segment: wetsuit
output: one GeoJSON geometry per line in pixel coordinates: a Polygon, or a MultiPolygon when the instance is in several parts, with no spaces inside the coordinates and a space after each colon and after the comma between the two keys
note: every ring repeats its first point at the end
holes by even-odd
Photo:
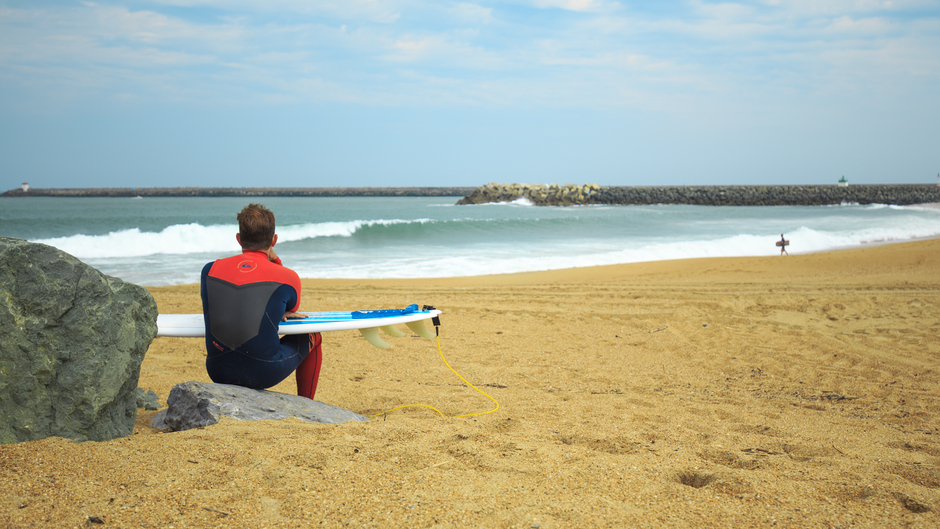
{"type": "Polygon", "coordinates": [[[300,306],[300,279],[296,273],[277,262],[269,261],[265,252],[245,250],[242,254],[208,263],[203,269],[201,277],[201,294],[206,327],[207,371],[213,382],[238,385],[258,389],[266,389],[278,384],[296,370],[298,394],[312,399],[315,392],[322,358],[319,333],[278,336],[278,325],[286,311],[295,312],[300,306]]]}

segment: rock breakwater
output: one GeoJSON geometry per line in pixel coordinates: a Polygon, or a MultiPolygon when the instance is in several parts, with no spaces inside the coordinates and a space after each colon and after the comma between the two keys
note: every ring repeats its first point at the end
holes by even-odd
{"type": "Polygon", "coordinates": [[[472,192],[474,187],[338,187],[316,188],[255,188],[233,187],[164,187],[156,188],[31,188],[27,191],[17,188],[0,194],[5,197],[30,197],[43,196],[66,197],[198,197],[266,197],[270,196],[323,197],[350,196],[378,196],[382,197],[401,196],[463,196],[472,192]]]}
{"type": "Polygon", "coordinates": [[[480,187],[459,201],[458,205],[506,202],[524,199],[536,205],[551,206],[592,205],[638,205],[661,204],[763,206],[782,205],[827,205],[847,203],[904,205],[940,202],[940,187],[929,184],[857,185],[845,187],[834,185],[744,186],[646,186],[642,187],[559,184],[509,184],[491,183],[480,187]]]}
{"type": "Polygon", "coordinates": [[[510,202],[521,199],[527,200],[536,205],[545,206],[562,206],[605,203],[597,201],[597,196],[604,188],[596,184],[577,185],[573,184],[522,184],[516,183],[510,184],[490,183],[478,188],[456,203],[459,205],[510,202]]]}

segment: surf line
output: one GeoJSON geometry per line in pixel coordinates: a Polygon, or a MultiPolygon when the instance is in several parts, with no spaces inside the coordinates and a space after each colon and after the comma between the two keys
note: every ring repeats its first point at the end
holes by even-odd
{"type": "MultiPolygon", "coordinates": [[[[472,388],[492,401],[496,405],[493,409],[483,412],[465,414],[450,416],[449,417],[438,409],[432,406],[423,404],[409,404],[395,407],[385,411],[372,415],[367,416],[373,418],[384,415],[397,410],[412,407],[421,407],[430,409],[438,413],[441,417],[450,418],[458,418],[478,416],[492,413],[498,410],[500,406],[497,400],[481,390],[467,380],[461,375],[449,364],[444,355],[441,346],[439,333],[440,321],[439,317],[437,316],[431,319],[435,328],[436,342],[440,357],[446,366],[459,378],[468,386],[472,388]]],[[[424,310],[434,310],[433,307],[424,306],[424,310]]]]}

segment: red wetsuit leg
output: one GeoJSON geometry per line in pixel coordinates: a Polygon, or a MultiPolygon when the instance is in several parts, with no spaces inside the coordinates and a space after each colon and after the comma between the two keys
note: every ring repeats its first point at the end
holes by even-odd
{"type": "Polygon", "coordinates": [[[297,395],[313,399],[316,391],[322,360],[322,350],[321,346],[322,340],[320,333],[310,333],[308,336],[309,346],[309,353],[302,363],[297,368],[295,374],[297,386],[297,395]]]}

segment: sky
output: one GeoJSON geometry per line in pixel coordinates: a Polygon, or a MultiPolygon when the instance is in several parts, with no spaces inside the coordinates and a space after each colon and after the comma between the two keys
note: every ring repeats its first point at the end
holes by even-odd
{"type": "Polygon", "coordinates": [[[940,176],[940,0],[801,0],[715,1],[512,0],[498,1],[393,0],[0,0],[0,192],[28,182],[34,187],[217,187],[476,186],[491,182],[627,185],[727,185],[834,184],[843,176],[851,183],[937,183],[940,176]]]}

